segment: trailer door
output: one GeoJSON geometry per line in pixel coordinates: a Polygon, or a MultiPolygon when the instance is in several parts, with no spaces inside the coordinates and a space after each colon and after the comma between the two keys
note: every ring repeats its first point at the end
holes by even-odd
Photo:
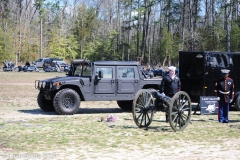
{"type": "Polygon", "coordinates": [[[181,81],[181,89],[182,91],[186,91],[189,95],[192,101],[194,102],[198,102],[200,96],[204,95],[204,86],[203,88],[204,80],[204,52],[190,52],[180,51],[179,54],[179,77],[181,81]]]}

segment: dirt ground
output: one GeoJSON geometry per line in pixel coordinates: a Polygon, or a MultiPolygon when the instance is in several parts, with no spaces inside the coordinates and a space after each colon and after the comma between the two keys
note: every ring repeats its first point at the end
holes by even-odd
{"type": "MultiPolygon", "coordinates": [[[[82,150],[79,151],[79,148],[73,146],[69,146],[65,153],[61,150],[55,150],[53,155],[52,153],[46,157],[42,155],[46,154],[44,152],[30,153],[20,153],[16,154],[9,149],[0,150],[0,159],[37,159],[50,159],[63,160],[68,159],[70,160],[79,158],[78,151],[85,155],[84,159],[114,159],[125,160],[141,159],[158,160],[162,159],[167,160],[173,160],[177,159],[181,160],[190,159],[194,159],[203,160],[208,159],[215,160],[225,160],[223,159],[240,160],[240,139],[236,138],[223,142],[218,146],[205,146],[201,144],[185,142],[176,142],[182,147],[174,147],[170,150],[161,148],[160,149],[156,148],[153,150],[148,150],[144,152],[136,150],[129,152],[123,149],[119,149],[117,152],[113,153],[99,153],[98,151],[94,152],[89,155],[82,150]],[[72,153],[74,150],[75,154],[68,155],[68,152],[72,153]],[[222,148],[223,144],[227,148],[222,148]],[[89,158],[93,156],[97,158],[89,158]]],[[[59,117],[59,115],[54,112],[44,112],[34,107],[11,107],[13,108],[5,107],[1,107],[0,114],[1,119],[6,122],[17,121],[22,122],[39,118],[50,118],[59,117]]],[[[103,113],[108,113],[125,114],[127,113],[122,113],[115,102],[102,102],[98,103],[94,102],[83,102],[81,111],[87,114],[88,112],[103,113]]],[[[74,117],[82,116],[82,114],[75,114],[74,117]]],[[[21,100],[28,101],[26,97],[21,100]]],[[[36,102],[28,102],[33,104],[36,102]]]]}
{"type": "MultiPolygon", "coordinates": [[[[86,154],[83,159],[144,159],[154,160],[163,159],[169,160],[174,159],[217,159],[221,160],[224,159],[229,159],[236,160],[240,159],[240,138],[238,137],[225,141],[223,140],[219,146],[207,146],[199,145],[196,143],[182,142],[178,142],[180,147],[174,147],[170,150],[161,148],[155,148],[151,150],[147,150],[144,152],[138,150],[134,150],[128,151],[123,148],[118,150],[114,153],[99,153],[98,151],[90,153],[96,158],[91,158],[86,154]],[[199,152],[202,154],[197,154],[199,152]],[[225,148],[221,147],[225,146],[225,148]]],[[[27,82],[21,79],[17,80],[9,79],[9,81],[1,80],[6,73],[0,72],[0,122],[19,121],[27,121],[30,119],[44,118],[59,117],[58,113],[52,112],[44,112],[37,107],[37,103],[36,99],[38,92],[34,87],[34,81],[30,80],[27,82]],[[21,90],[23,85],[27,90],[16,91],[19,87],[21,90]],[[32,89],[34,91],[30,91],[30,96],[28,90],[32,89]]],[[[4,149],[0,147],[0,159],[69,159],[80,159],[78,152],[84,153],[85,152],[73,146],[69,146],[65,153],[60,150],[56,150],[53,155],[48,155],[48,157],[44,157],[42,152],[36,153],[37,157],[28,153],[13,154],[10,150],[4,149]],[[68,155],[68,153],[72,153],[73,151],[75,154],[68,155]]],[[[121,110],[117,105],[115,101],[111,102],[81,102],[81,112],[88,113],[88,112],[122,114],[130,114],[122,112],[121,110]]],[[[72,116],[78,117],[83,115],[78,113],[72,116]]],[[[225,125],[232,125],[230,123],[225,125]]],[[[32,78],[34,79],[38,77],[32,78]]],[[[238,132],[240,133],[240,129],[238,132]]],[[[0,144],[1,147],[1,141],[0,144]]]]}

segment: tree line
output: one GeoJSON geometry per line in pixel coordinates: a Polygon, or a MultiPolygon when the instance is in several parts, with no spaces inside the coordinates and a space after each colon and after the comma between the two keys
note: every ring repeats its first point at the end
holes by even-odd
{"type": "Polygon", "coordinates": [[[240,49],[240,2],[237,0],[0,0],[0,61],[10,60],[16,62],[34,61],[41,57],[57,57],[62,58],[67,61],[78,58],[85,58],[91,61],[98,60],[111,60],[140,61],[144,64],[157,65],[165,66],[178,64],[178,50],[193,51],[217,51],[238,52],[240,49]]]}

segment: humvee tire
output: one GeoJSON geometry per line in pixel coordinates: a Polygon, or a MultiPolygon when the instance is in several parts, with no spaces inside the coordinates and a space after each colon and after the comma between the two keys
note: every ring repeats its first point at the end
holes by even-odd
{"type": "Polygon", "coordinates": [[[75,114],[78,110],[80,105],[80,98],[77,92],[72,89],[67,88],[59,91],[55,96],[53,102],[54,107],[56,111],[57,112],[62,115],[71,115],[75,114]]]}
{"type": "Polygon", "coordinates": [[[37,102],[40,108],[44,111],[55,111],[55,109],[53,105],[53,101],[49,100],[46,99],[44,95],[44,93],[43,95],[41,91],[40,91],[37,97],[37,102]]]}
{"type": "Polygon", "coordinates": [[[131,100],[127,100],[129,101],[117,101],[118,106],[123,110],[127,110],[128,111],[132,110],[132,105],[133,101],[131,100]]]}
{"type": "Polygon", "coordinates": [[[237,111],[240,111],[240,94],[236,99],[235,104],[236,105],[234,105],[237,111]]]}

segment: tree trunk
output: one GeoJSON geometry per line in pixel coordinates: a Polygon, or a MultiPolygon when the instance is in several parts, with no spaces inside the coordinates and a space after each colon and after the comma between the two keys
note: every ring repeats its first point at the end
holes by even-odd
{"type": "Polygon", "coordinates": [[[226,40],[227,44],[226,42],[226,48],[227,50],[225,51],[230,52],[230,35],[229,31],[230,33],[229,20],[230,10],[228,6],[229,4],[229,0],[225,0],[225,9],[224,7],[225,11],[225,24],[226,36],[226,40]]]}

